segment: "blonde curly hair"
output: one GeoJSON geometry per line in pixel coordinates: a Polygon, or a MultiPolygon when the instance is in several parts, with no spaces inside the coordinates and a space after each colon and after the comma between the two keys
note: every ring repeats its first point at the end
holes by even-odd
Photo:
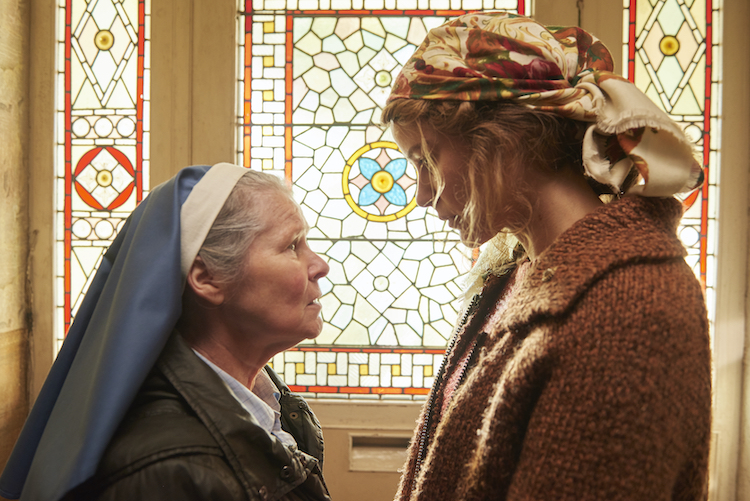
{"type": "MultiPolygon", "coordinates": [[[[382,112],[382,122],[386,125],[419,130],[422,137],[422,152],[431,180],[434,193],[439,196],[445,188],[445,181],[436,167],[422,132],[426,124],[439,134],[463,142],[471,153],[464,166],[467,192],[465,196],[467,201],[461,217],[466,224],[464,240],[469,246],[483,243],[480,235],[492,235],[504,232],[516,233],[527,226],[532,208],[530,193],[533,187],[522,184],[520,169],[536,169],[549,172],[570,169],[583,173],[582,156],[582,140],[586,124],[551,113],[533,109],[511,101],[481,102],[399,99],[389,103],[382,112]],[[501,199],[500,192],[514,196],[513,205],[501,199]],[[506,227],[492,227],[498,219],[506,222],[506,227]]],[[[599,194],[608,192],[606,187],[593,182],[592,187],[599,194]]]]}

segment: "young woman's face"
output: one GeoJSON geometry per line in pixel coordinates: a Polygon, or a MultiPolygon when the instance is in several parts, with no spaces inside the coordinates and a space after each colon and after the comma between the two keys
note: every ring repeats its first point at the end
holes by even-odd
{"type": "Polygon", "coordinates": [[[431,206],[436,210],[440,219],[448,222],[451,227],[460,229],[460,218],[464,207],[468,199],[465,180],[461,175],[462,167],[467,160],[470,154],[467,148],[461,143],[439,134],[429,125],[422,125],[422,132],[434,167],[438,170],[444,184],[442,192],[437,194],[437,183],[427,165],[427,154],[423,150],[422,139],[418,128],[405,128],[394,124],[393,129],[394,137],[401,150],[417,169],[418,175],[418,184],[416,198],[419,205],[424,207],[431,206]]]}
{"type": "Polygon", "coordinates": [[[305,238],[308,227],[298,206],[285,195],[278,193],[271,193],[266,196],[262,209],[266,227],[254,239],[245,258],[245,269],[239,284],[235,286],[222,306],[227,313],[227,321],[232,321],[243,335],[253,336],[265,346],[284,345],[288,348],[307,338],[317,337],[322,329],[321,306],[317,300],[322,296],[317,281],[328,273],[329,267],[323,259],[310,249],[305,238]]]}
{"type": "MultiPolygon", "coordinates": [[[[466,143],[458,139],[445,136],[426,124],[421,125],[421,135],[418,127],[404,127],[394,124],[392,128],[394,139],[406,156],[415,166],[418,172],[417,203],[423,207],[432,206],[441,220],[447,221],[449,225],[460,232],[465,241],[469,234],[467,222],[463,220],[463,210],[469,198],[469,184],[466,177],[466,165],[472,154],[466,143]],[[422,134],[424,138],[424,145],[428,148],[432,163],[444,185],[442,192],[438,193],[437,183],[427,164],[426,154],[423,150],[422,134]]],[[[481,243],[490,239],[493,235],[477,235],[481,243]]]]}

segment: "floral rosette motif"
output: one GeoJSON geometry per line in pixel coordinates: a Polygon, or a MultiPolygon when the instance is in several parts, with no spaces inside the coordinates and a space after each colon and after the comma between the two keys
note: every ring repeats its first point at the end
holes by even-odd
{"type": "Polygon", "coordinates": [[[415,194],[416,172],[408,172],[410,168],[406,159],[402,157],[395,143],[382,141],[364,146],[350,158],[344,170],[342,179],[345,199],[350,206],[358,215],[369,220],[384,222],[391,221],[404,216],[416,206],[415,194]]]}
{"type": "Polygon", "coordinates": [[[376,161],[369,158],[360,158],[358,161],[360,173],[369,181],[360,191],[358,199],[358,204],[360,207],[374,204],[383,196],[387,202],[394,205],[403,206],[407,206],[406,191],[396,182],[403,177],[406,171],[407,163],[406,159],[402,158],[392,159],[384,168],[376,161]]]}

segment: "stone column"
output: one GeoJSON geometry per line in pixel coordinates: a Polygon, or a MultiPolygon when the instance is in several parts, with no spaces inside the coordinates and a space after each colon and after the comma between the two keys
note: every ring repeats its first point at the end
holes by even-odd
{"type": "Polygon", "coordinates": [[[28,0],[3,0],[0,4],[0,112],[0,344],[0,469],[4,466],[27,415],[29,406],[28,391],[28,328],[29,308],[27,298],[28,221],[28,200],[29,196],[27,151],[29,130],[29,18],[30,8],[28,0]]]}

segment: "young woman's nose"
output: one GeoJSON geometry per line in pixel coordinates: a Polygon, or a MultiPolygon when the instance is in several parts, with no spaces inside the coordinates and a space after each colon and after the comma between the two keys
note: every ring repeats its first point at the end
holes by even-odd
{"type": "Polygon", "coordinates": [[[416,197],[416,200],[419,206],[427,207],[433,204],[434,192],[431,183],[430,177],[425,174],[419,174],[418,177],[416,197]]]}

